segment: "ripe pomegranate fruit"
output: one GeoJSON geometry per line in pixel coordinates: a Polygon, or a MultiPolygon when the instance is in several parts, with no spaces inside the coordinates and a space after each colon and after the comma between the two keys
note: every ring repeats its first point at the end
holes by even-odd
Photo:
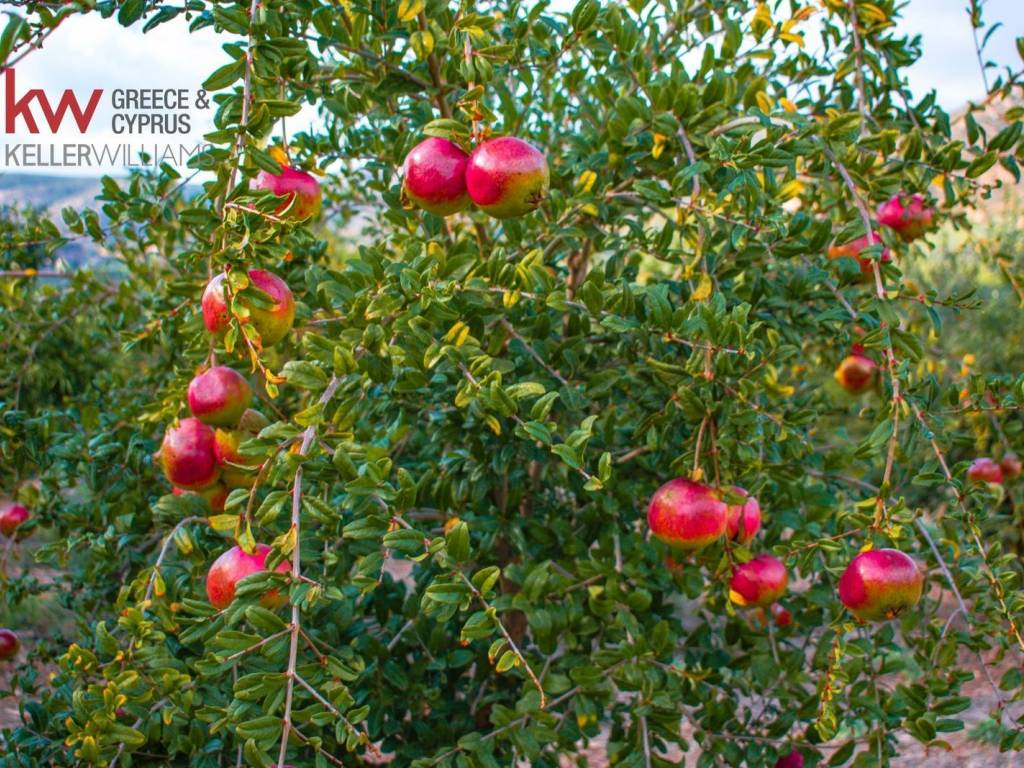
{"type": "Polygon", "coordinates": [[[185,490],[199,490],[212,486],[218,479],[221,472],[214,455],[214,430],[194,417],[184,419],[166,430],[163,442],[157,456],[165,475],[171,484],[185,490]]]}
{"type": "Polygon", "coordinates": [[[795,748],[787,754],[778,759],[775,765],[775,768],[804,768],[804,758],[795,748]]]}
{"type": "Polygon", "coordinates": [[[746,497],[746,501],[742,504],[728,505],[727,532],[729,538],[737,540],[741,543],[747,543],[756,535],[761,525],[761,511],[758,500],[754,497],[749,495],[746,490],[737,486],[733,486],[732,490],[742,496],[746,497]]]}
{"type": "Polygon", "coordinates": [[[854,616],[862,620],[881,621],[894,618],[907,609],[916,605],[921,596],[923,587],[923,575],[913,559],[899,550],[891,549],[877,549],[860,553],[853,559],[840,578],[838,589],[841,601],[854,616]]]}
{"type": "Polygon", "coordinates": [[[480,143],[470,156],[466,170],[466,186],[470,199],[479,207],[494,218],[505,219],[521,216],[534,210],[544,201],[549,185],[549,171],[546,157],[530,144],[518,138],[506,136],[493,139],[480,143]]]}
{"type": "Polygon", "coordinates": [[[909,242],[922,236],[931,228],[934,215],[934,209],[926,205],[923,197],[919,194],[912,194],[904,205],[902,195],[895,195],[887,201],[879,206],[877,213],[879,223],[894,230],[904,241],[909,242]]]}
{"type": "MultiPolygon", "coordinates": [[[[266,569],[266,560],[271,548],[264,544],[257,544],[255,552],[251,554],[246,553],[241,547],[235,546],[222,553],[209,569],[206,580],[206,591],[210,603],[219,610],[226,608],[233,602],[238,582],[248,576],[266,569]]],[[[275,589],[262,596],[260,602],[262,606],[271,609],[279,607],[287,601],[275,589]]],[[[288,561],[283,561],[276,568],[277,573],[289,571],[288,561]]]]}
{"type": "Polygon", "coordinates": [[[403,190],[408,200],[418,207],[439,216],[447,216],[464,209],[471,203],[466,187],[466,172],[469,156],[457,143],[441,138],[431,136],[413,148],[406,157],[403,169],[403,190]]]}
{"type": "Polygon", "coordinates": [[[1014,479],[1021,475],[1022,469],[1022,462],[1015,453],[1006,453],[1000,461],[1000,468],[1005,479],[1014,479]]]}
{"type": "Polygon", "coordinates": [[[14,658],[19,650],[20,644],[16,635],[11,631],[7,629],[0,629],[0,661],[8,661],[14,658]]]}
{"type": "MultiPolygon", "coordinates": [[[[244,298],[241,305],[249,312],[248,318],[242,318],[240,322],[251,322],[259,333],[264,347],[273,346],[286,336],[291,329],[294,321],[295,307],[294,297],[288,286],[280,277],[263,270],[249,270],[248,275],[251,286],[264,293],[271,303],[270,307],[257,306],[244,298]]],[[[205,326],[209,332],[218,335],[225,333],[230,325],[231,313],[228,307],[224,284],[225,277],[223,273],[214,277],[208,284],[202,296],[202,312],[205,326]]]]}
{"type": "Polygon", "coordinates": [[[260,171],[250,184],[250,189],[257,191],[266,191],[276,196],[286,198],[275,210],[275,214],[279,216],[283,214],[290,220],[302,220],[318,215],[322,204],[322,193],[319,181],[311,174],[300,169],[285,166],[281,168],[279,174],[274,174],[264,170],[260,171]]]}
{"type": "Polygon", "coordinates": [[[251,467],[259,467],[262,461],[242,456],[239,452],[239,445],[257,434],[270,423],[263,415],[249,408],[242,416],[235,430],[216,429],[214,449],[217,462],[221,465],[222,471],[221,481],[229,488],[249,488],[255,483],[256,473],[243,470],[230,465],[239,465],[251,467]]]}
{"type": "Polygon", "coordinates": [[[788,581],[788,574],[784,564],[775,557],[765,554],[744,563],[735,566],[730,584],[730,600],[741,606],[768,606],[777,601],[785,592],[788,581]]]}
{"type": "MultiPolygon", "coordinates": [[[[844,244],[831,246],[828,251],[828,256],[831,260],[845,257],[854,258],[858,262],[863,280],[873,279],[874,272],[871,257],[860,257],[861,252],[870,246],[881,242],[880,236],[873,232],[870,238],[866,235],[844,244]]],[[[882,263],[892,262],[892,253],[888,248],[884,248],[879,258],[882,263]]]]}
{"type": "Polygon", "coordinates": [[[842,388],[852,394],[861,394],[869,390],[875,383],[878,373],[878,367],[875,362],[861,352],[853,352],[841,361],[837,367],[834,374],[835,379],[842,388]]]}
{"type": "Polygon", "coordinates": [[[1004,476],[1002,467],[991,458],[983,457],[974,460],[968,469],[967,474],[968,480],[975,483],[987,483],[1002,484],[1004,476]]]}
{"type": "Polygon", "coordinates": [[[252,393],[250,385],[242,375],[233,369],[226,366],[215,366],[193,377],[188,389],[188,404],[193,415],[204,423],[213,426],[235,426],[251,403],[252,393]]]}
{"type": "Polygon", "coordinates": [[[771,606],[771,613],[775,623],[779,628],[790,626],[793,620],[792,613],[787,609],[776,603],[771,606]]]}
{"type": "Polygon", "coordinates": [[[685,478],[677,478],[664,484],[655,492],[650,501],[647,515],[652,535],[677,550],[696,550],[707,546],[722,537],[726,530],[728,510],[714,489],[685,478]]]}
{"type": "Polygon", "coordinates": [[[0,534],[9,538],[14,536],[17,528],[28,519],[30,515],[28,509],[24,506],[12,501],[0,502],[0,534]]]}

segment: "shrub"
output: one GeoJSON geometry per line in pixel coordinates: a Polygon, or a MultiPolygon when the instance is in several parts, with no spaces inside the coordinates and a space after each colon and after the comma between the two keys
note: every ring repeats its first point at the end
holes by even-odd
{"type": "MultiPolygon", "coordinates": [[[[810,762],[886,764],[905,733],[934,748],[963,726],[964,686],[976,676],[996,697],[986,732],[1006,750],[1024,749],[1024,736],[1003,705],[1022,695],[1020,563],[990,532],[1015,514],[999,489],[965,482],[968,462],[983,452],[1024,451],[1014,416],[1024,400],[1024,380],[1012,366],[964,375],[933,349],[975,300],[940,271],[909,279],[935,235],[907,244],[875,222],[874,209],[896,195],[921,194],[947,229],[964,232],[997,164],[1015,180],[1022,149],[1019,107],[987,130],[905,90],[900,73],[919,52],[893,25],[895,3],[826,2],[823,8],[749,2],[581,3],[562,13],[542,3],[193,3],[155,7],[135,1],[33,8],[0,39],[10,62],[55,24],[95,11],[129,24],[212,27],[229,38],[225,64],[204,83],[217,104],[217,130],[193,169],[215,169],[192,182],[171,167],[103,183],[99,211],[64,210],[65,234],[37,214],[9,213],[4,226],[0,477],[34,513],[18,549],[47,571],[15,566],[3,585],[7,621],[54,600],[66,611],[11,678],[23,725],[4,733],[4,765],[348,765],[390,754],[399,766],[555,765],[606,730],[608,755],[618,765],[667,765],[671,745],[700,750],[700,765],[771,765],[795,748],[810,762]],[[188,416],[185,393],[193,374],[215,361],[252,369],[256,408],[273,422],[240,443],[241,456],[262,467],[216,511],[196,494],[173,495],[152,458],[168,425],[188,416]],[[408,151],[430,135],[466,148],[499,134],[526,139],[546,155],[551,185],[533,213],[498,221],[471,207],[445,220],[405,205],[399,170],[408,151]],[[655,489],[678,476],[719,489],[723,505],[744,503],[734,485],[759,499],[763,526],[750,542],[718,541],[684,556],[648,535],[645,508],[655,489]],[[859,550],[898,548],[925,571],[924,598],[892,620],[860,625],[839,599],[836,583],[859,550]],[[769,553],[786,565],[789,624],[729,597],[733,566],[769,553]],[[318,222],[295,217],[297,203],[253,189],[253,177],[278,170],[282,156],[322,180],[324,213],[318,222]],[[268,544],[267,570],[240,582],[228,609],[214,610],[204,588],[209,565],[236,542],[246,552],[268,544]],[[279,274],[296,298],[295,330],[271,348],[249,320],[272,303],[243,277],[252,268],[279,274]],[[118,267],[51,284],[24,270],[46,266],[72,238],[102,243],[118,267]],[[205,333],[200,303],[208,279],[227,270],[230,327],[222,337],[205,333]],[[833,369],[855,348],[879,367],[871,392],[854,398],[833,382],[833,369]],[[284,120],[308,104],[320,111],[318,127],[284,138],[284,120]],[[995,433],[970,431],[989,416],[995,433]],[[862,237],[863,251],[835,250],[862,237]]],[[[991,103],[1021,90],[1009,76],[992,83],[991,103]]],[[[1004,254],[1003,279],[1016,278],[1019,254],[1004,254]]]]}

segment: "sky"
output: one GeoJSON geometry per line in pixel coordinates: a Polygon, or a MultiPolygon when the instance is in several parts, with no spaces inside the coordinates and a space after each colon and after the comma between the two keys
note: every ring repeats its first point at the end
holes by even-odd
{"type": "MultiPolygon", "coordinates": [[[[84,103],[90,89],[103,88],[105,93],[85,140],[77,132],[61,131],[57,140],[123,146],[126,141],[133,153],[141,143],[193,149],[212,124],[210,110],[190,110],[194,129],[186,136],[126,136],[115,134],[110,127],[112,114],[109,97],[116,88],[188,88],[192,100],[205,77],[228,60],[219,45],[226,40],[206,30],[190,35],[181,34],[182,22],[175,20],[144,35],[139,29],[126,29],[95,14],[72,18],[51,35],[42,49],[35,51],[17,66],[17,94],[24,94],[27,88],[45,88],[55,103],[63,89],[72,88],[84,103]]],[[[910,89],[918,98],[935,88],[941,105],[952,111],[985,93],[965,9],[967,0],[908,0],[897,29],[923,37],[923,56],[907,73],[910,89]]],[[[1024,36],[1024,0],[986,0],[985,15],[989,23],[1002,22],[1003,26],[994,33],[986,51],[990,60],[1018,69],[1023,65],[1015,49],[1015,37],[1024,36]]],[[[0,143],[0,170],[81,176],[117,171],[115,166],[43,168],[13,167],[7,144],[42,142],[43,135],[31,135],[23,128],[0,143]]],[[[291,131],[316,118],[311,109],[292,119],[291,131]]],[[[573,7],[574,0],[554,0],[554,9],[573,7]]]]}

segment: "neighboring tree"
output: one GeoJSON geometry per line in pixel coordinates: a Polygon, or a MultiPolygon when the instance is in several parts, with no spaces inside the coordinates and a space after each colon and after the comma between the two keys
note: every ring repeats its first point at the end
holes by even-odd
{"type": "MultiPolygon", "coordinates": [[[[352,765],[393,755],[395,766],[552,766],[604,732],[611,762],[628,766],[668,765],[670,748],[699,749],[701,766],[771,765],[795,749],[810,763],[886,765],[904,732],[935,749],[963,725],[964,686],[977,677],[996,700],[985,734],[1005,750],[1024,751],[1024,733],[1006,708],[1024,694],[1020,557],[990,533],[1015,519],[1001,486],[967,481],[970,460],[1023,450],[1024,379],[1004,346],[1020,344],[1019,308],[995,292],[1004,326],[968,341],[993,368],[962,373],[937,344],[976,307],[975,286],[923,265],[932,236],[904,227],[903,207],[963,234],[996,166],[1016,182],[1023,150],[1019,75],[986,71],[998,125],[988,128],[908,92],[901,72],[919,56],[919,43],[898,33],[895,2],[583,2],[563,12],[526,2],[201,2],[77,2],[28,4],[0,37],[0,58],[12,65],[82,13],[101,13],[126,25],[211,27],[226,36],[226,62],[203,85],[216,95],[217,121],[196,193],[174,168],[103,182],[100,211],[63,211],[64,233],[34,212],[5,214],[1,254],[0,479],[31,510],[2,585],[9,623],[23,606],[55,599],[74,619],[34,646],[10,676],[24,725],[3,733],[0,765],[352,765]],[[531,214],[496,220],[473,206],[444,219],[415,208],[400,176],[407,153],[430,135],[470,149],[504,134],[529,141],[548,158],[550,189],[531,214]],[[189,417],[189,380],[214,362],[253,372],[254,408],[273,422],[240,437],[235,463],[262,467],[216,511],[198,494],[171,495],[165,432],[189,417]],[[762,529],[685,554],[671,551],[647,530],[647,500],[673,477],[686,477],[739,506],[738,485],[760,501],[762,529]],[[839,598],[839,579],[861,549],[901,549],[925,573],[924,596],[914,604],[912,574],[880,596],[898,617],[861,624],[839,598]],[[776,606],[744,607],[779,586],[748,592],[732,572],[770,553],[784,564],[790,586],[776,606]],[[101,243],[118,267],[40,280],[71,237],[101,243]],[[282,159],[323,179],[322,214],[308,197],[275,198],[282,159]],[[224,609],[211,606],[205,580],[213,562],[237,544],[227,562],[258,562],[256,575],[209,592],[224,609]],[[280,275],[296,297],[294,331],[272,346],[284,300],[252,268],[280,275]],[[222,338],[204,329],[205,285],[227,271],[222,338]],[[320,128],[285,137],[285,120],[308,104],[320,110],[320,128]]],[[[1018,240],[988,261],[1019,295],[1023,266],[1018,240]]]]}

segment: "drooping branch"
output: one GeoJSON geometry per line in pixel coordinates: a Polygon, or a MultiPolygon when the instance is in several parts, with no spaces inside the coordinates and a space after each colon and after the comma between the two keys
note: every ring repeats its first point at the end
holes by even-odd
{"type": "Polygon", "coordinates": [[[973,541],[982,559],[982,569],[993,590],[1002,613],[1009,626],[1010,631],[1020,650],[1024,652],[1024,637],[1006,601],[1005,590],[1001,582],[989,565],[987,549],[978,534],[974,515],[965,505],[961,491],[957,489],[944,454],[938,443],[933,431],[929,427],[919,407],[913,402],[909,403],[938,461],[948,485],[954,493],[956,503],[964,516],[973,541]]]}

